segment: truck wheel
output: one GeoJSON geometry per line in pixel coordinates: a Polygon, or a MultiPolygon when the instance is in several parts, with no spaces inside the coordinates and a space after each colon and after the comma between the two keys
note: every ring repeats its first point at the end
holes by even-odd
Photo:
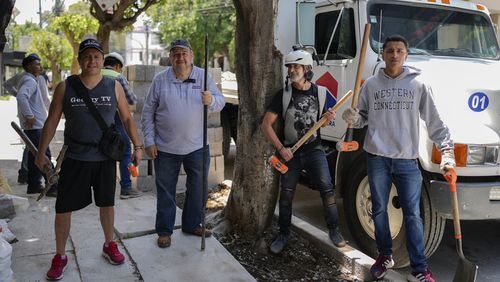
{"type": "MultiPolygon", "coordinates": [[[[375,241],[374,226],[372,216],[371,194],[369,188],[366,166],[366,162],[360,162],[356,169],[352,169],[353,173],[349,177],[351,181],[346,192],[344,204],[346,219],[353,237],[361,250],[371,257],[376,258],[378,254],[375,241]]],[[[390,228],[393,241],[393,252],[395,263],[395,267],[404,267],[409,265],[409,257],[406,248],[406,233],[403,221],[403,215],[395,186],[393,185],[391,189],[388,207],[388,212],[390,224],[390,228]]],[[[444,229],[444,219],[431,209],[430,199],[426,189],[424,188],[422,193],[421,208],[421,215],[423,219],[424,230],[425,255],[430,256],[437,248],[441,240],[444,229]]]]}

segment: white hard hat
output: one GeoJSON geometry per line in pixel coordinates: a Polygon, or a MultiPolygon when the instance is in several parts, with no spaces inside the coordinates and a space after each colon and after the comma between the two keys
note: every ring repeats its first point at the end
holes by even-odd
{"type": "Polygon", "coordinates": [[[308,52],[304,50],[296,50],[289,53],[285,56],[285,66],[287,66],[290,64],[294,64],[305,65],[303,66],[309,65],[312,69],[313,64],[312,55],[308,52]]]}
{"type": "Polygon", "coordinates": [[[110,53],[105,55],[104,58],[105,59],[109,57],[117,59],[122,65],[123,66],[125,66],[124,60],[122,56],[118,53],[116,52],[112,52],[110,53]]]}

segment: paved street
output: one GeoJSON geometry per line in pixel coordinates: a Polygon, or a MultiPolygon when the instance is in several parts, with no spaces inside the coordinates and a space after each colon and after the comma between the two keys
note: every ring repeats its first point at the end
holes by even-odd
{"type": "MultiPolygon", "coordinates": [[[[500,244],[498,244],[498,238],[500,238],[500,220],[490,220],[486,221],[461,221],[464,251],[466,258],[475,263],[479,266],[477,281],[486,282],[496,282],[500,281],[500,272],[498,260],[500,252],[500,244]]],[[[447,220],[444,237],[438,249],[431,258],[429,262],[433,272],[438,281],[451,281],[455,272],[458,257],[455,248],[455,242],[453,232],[453,225],[451,220],[447,220]]],[[[294,215],[304,220],[321,229],[326,230],[322,212],[321,201],[317,191],[313,191],[302,185],[301,184],[297,191],[294,201],[294,215]]],[[[356,246],[347,230],[343,227],[342,232],[351,245],[356,246]]],[[[397,270],[406,276],[411,270],[408,268],[397,270]]]]}

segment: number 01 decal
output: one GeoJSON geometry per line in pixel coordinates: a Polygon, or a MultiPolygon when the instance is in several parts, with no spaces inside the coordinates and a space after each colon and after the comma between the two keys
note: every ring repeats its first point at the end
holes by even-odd
{"type": "Polygon", "coordinates": [[[471,95],[468,101],[468,104],[471,110],[478,112],[484,111],[488,106],[489,104],[489,100],[488,96],[484,93],[480,92],[478,92],[471,95]]]}

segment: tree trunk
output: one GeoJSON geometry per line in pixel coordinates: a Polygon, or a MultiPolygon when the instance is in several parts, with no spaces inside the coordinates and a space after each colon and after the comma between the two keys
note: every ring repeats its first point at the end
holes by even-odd
{"type": "Polygon", "coordinates": [[[259,238],[263,232],[270,225],[276,204],[278,192],[278,180],[277,175],[267,161],[274,152],[271,144],[260,130],[260,122],[271,99],[282,86],[281,63],[281,55],[274,46],[274,30],[277,7],[277,0],[233,0],[236,10],[237,20],[235,36],[236,50],[235,62],[239,93],[239,105],[237,151],[232,188],[224,214],[231,223],[233,230],[259,238]]]}
{"type": "Polygon", "coordinates": [[[79,72],[80,67],[78,61],[78,56],[79,44],[77,43],[71,43],[73,52],[73,57],[71,65],[70,70],[71,75],[78,74],[79,72]]]}
{"type": "Polygon", "coordinates": [[[61,79],[59,70],[57,64],[57,60],[55,59],[53,60],[51,60],[50,63],[52,74],[52,89],[56,89],[55,88],[61,79]]]}
{"type": "Polygon", "coordinates": [[[108,23],[100,23],[99,28],[97,34],[97,38],[103,48],[105,54],[109,53],[109,43],[111,30],[112,30],[108,23]]]}

